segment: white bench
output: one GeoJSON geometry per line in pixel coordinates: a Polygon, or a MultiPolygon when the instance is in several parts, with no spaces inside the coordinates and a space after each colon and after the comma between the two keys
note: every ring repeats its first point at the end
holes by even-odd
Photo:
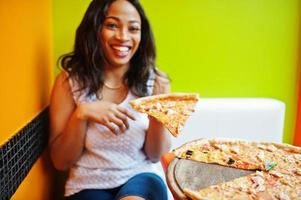
{"type": "Polygon", "coordinates": [[[177,138],[173,138],[172,143],[172,147],[175,148],[189,141],[200,138],[230,138],[254,141],[263,141],[282,142],[285,111],[285,104],[279,100],[268,98],[200,98],[195,111],[187,121],[181,134],[177,138]]]}

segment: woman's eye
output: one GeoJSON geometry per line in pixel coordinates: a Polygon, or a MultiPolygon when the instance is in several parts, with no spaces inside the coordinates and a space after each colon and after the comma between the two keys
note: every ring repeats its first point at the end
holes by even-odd
{"type": "Polygon", "coordinates": [[[109,23],[104,26],[110,29],[116,29],[117,28],[117,24],[111,23],[109,23]]]}
{"type": "Polygon", "coordinates": [[[140,27],[131,27],[128,29],[132,32],[139,32],[140,31],[140,27]]]}

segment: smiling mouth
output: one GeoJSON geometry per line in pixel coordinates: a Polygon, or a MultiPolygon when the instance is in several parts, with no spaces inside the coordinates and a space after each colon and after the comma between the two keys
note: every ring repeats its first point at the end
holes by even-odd
{"type": "Polygon", "coordinates": [[[126,46],[117,46],[113,45],[112,48],[115,50],[122,52],[128,52],[131,48],[132,47],[126,46]]]}
{"type": "Polygon", "coordinates": [[[129,53],[131,49],[131,47],[130,46],[126,46],[112,45],[111,47],[113,50],[114,54],[118,57],[122,58],[127,56],[129,53]]]}

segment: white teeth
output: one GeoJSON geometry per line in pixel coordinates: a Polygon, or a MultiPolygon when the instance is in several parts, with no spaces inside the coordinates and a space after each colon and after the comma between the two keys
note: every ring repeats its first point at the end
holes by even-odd
{"type": "Polygon", "coordinates": [[[129,51],[129,47],[121,46],[113,46],[112,45],[113,49],[123,52],[125,52],[129,51]]]}

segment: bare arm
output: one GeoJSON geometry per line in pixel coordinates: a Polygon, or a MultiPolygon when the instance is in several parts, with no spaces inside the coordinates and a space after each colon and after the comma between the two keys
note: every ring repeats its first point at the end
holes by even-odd
{"type": "MultiPolygon", "coordinates": [[[[171,147],[171,141],[170,134],[168,131],[162,124],[152,117],[149,117],[150,122],[146,137],[146,139],[144,149],[146,153],[146,154],[152,162],[158,162],[163,154],[169,151],[171,147]]],[[[157,76],[155,80],[154,90],[153,93],[154,95],[158,94],[169,93],[170,91],[170,85],[168,80],[163,77],[157,76]]]]}
{"type": "Polygon", "coordinates": [[[87,121],[80,118],[80,110],[77,108],[73,99],[69,84],[65,74],[61,73],[57,78],[54,85],[51,97],[50,108],[50,136],[49,141],[50,151],[51,157],[55,167],[60,170],[65,170],[69,168],[75,161],[77,161],[83,150],[85,137],[85,133],[87,125],[87,121]]]}
{"type": "Polygon", "coordinates": [[[104,101],[97,101],[90,103],[84,103],[77,106],[74,101],[68,81],[65,74],[63,73],[58,76],[55,82],[51,96],[50,109],[50,135],[49,142],[51,158],[56,168],[60,170],[65,170],[70,168],[80,157],[84,149],[85,137],[86,137],[87,121],[93,121],[108,127],[113,133],[120,132],[118,131],[124,132],[128,127],[128,118],[134,119],[131,113],[113,103],[104,101]]]}

